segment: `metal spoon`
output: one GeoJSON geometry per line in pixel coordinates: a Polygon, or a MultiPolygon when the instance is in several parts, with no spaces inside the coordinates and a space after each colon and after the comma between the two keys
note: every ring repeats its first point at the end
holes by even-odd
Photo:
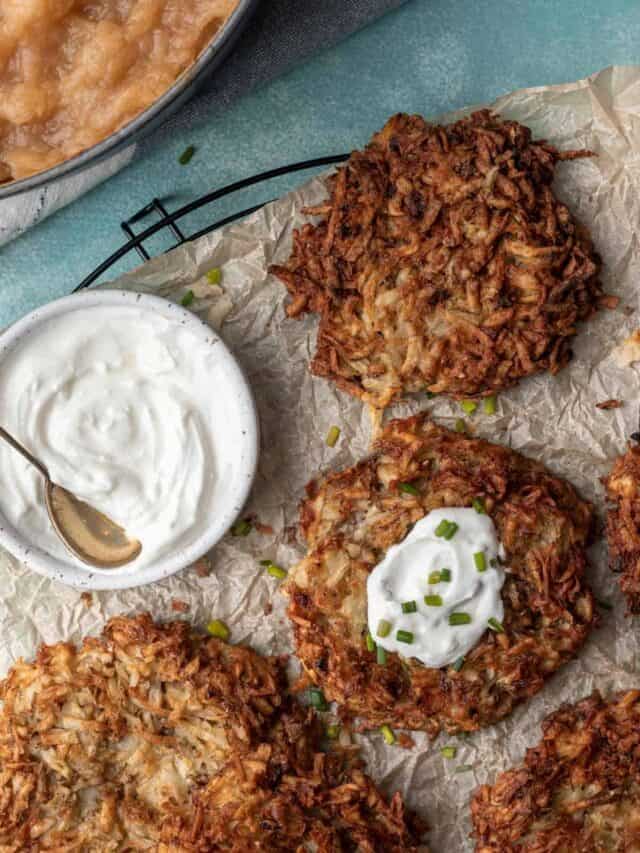
{"type": "Polygon", "coordinates": [[[102,513],[53,482],[45,465],[22,446],[16,439],[0,426],[0,437],[37,469],[45,480],[45,503],[50,520],[58,536],[70,552],[83,562],[96,567],[108,569],[124,566],[138,557],[142,549],[141,543],[137,540],[128,538],[125,530],[102,513]]]}

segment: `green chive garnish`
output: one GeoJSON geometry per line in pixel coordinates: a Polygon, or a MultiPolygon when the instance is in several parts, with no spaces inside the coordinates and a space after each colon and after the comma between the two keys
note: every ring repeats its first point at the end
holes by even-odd
{"type": "Polygon", "coordinates": [[[605,610],[612,610],[613,606],[610,602],[596,599],[596,604],[601,608],[605,610]]]}
{"type": "Polygon", "coordinates": [[[460,405],[464,412],[469,415],[473,414],[476,410],[478,405],[476,401],[470,400],[463,400],[460,405]]]}
{"type": "Polygon", "coordinates": [[[472,620],[471,614],[464,612],[454,612],[449,615],[449,624],[453,626],[461,625],[470,624],[472,620]]]}
{"type": "Polygon", "coordinates": [[[222,276],[222,272],[220,268],[213,268],[206,273],[207,281],[212,285],[216,285],[220,284],[222,276]]]}
{"type": "Polygon", "coordinates": [[[315,708],[320,711],[327,711],[329,706],[321,689],[316,688],[308,689],[308,695],[309,703],[315,708]]]}
{"type": "Polygon", "coordinates": [[[425,604],[429,606],[442,606],[443,602],[441,595],[425,595],[424,600],[425,604]]]}
{"type": "Polygon", "coordinates": [[[473,499],[472,504],[473,509],[479,514],[486,514],[486,510],[485,507],[484,502],[481,498],[477,497],[473,499]]]}
{"type": "Polygon", "coordinates": [[[465,660],[464,656],[460,656],[452,665],[452,669],[453,667],[454,671],[459,672],[462,668],[464,666],[465,660]]]}
{"type": "Polygon", "coordinates": [[[383,638],[388,636],[390,634],[392,627],[391,623],[387,620],[381,619],[378,624],[376,634],[378,636],[383,638]]]}
{"type": "Polygon", "coordinates": [[[268,574],[280,580],[287,578],[287,573],[284,569],[277,565],[272,563],[267,568],[268,574]]]}
{"type": "Polygon", "coordinates": [[[269,559],[263,559],[259,561],[259,564],[264,567],[267,568],[272,565],[273,565],[272,561],[269,559]]]}
{"type": "Polygon", "coordinates": [[[337,724],[331,724],[327,726],[326,732],[328,739],[334,740],[338,738],[340,733],[340,726],[337,724]]]}
{"type": "Polygon", "coordinates": [[[467,772],[473,770],[473,765],[467,764],[461,764],[463,765],[458,765],[455,769],[456,774],[457,773],[462,773],[467,772]]]}
{"type": "Polygon", "coordinates": [[[442,579],[440,571],[434,571],[429,574],[428,579],[428,584],[433,585],[438,584],[442,579]]]}
{"type": "Polygon", "coordinates": [[[484,552],[478,552],[473,555],[475,566],[478,572],[482,572],[486,571],[486,557],[484,552]]]}
{"type": "Polygon", "coordinates": [[[377,644],[376,653],[377,663],[384,666],[387,662],[387,654],[385,649],[381,646],[377,644]]]}
{"type": "Polygon", "coordinates": [[[402,612],[406,614],[413,613],[417,612],[417,604],[415,600],[404,602],[401,605],[402,612]]]}
{"type": "Polygon", "coordinates": [[[435,393],[428,390],[425,392],[427,399],[433,399],[436,395],[435,393]]]}
{"type": "Polygon", "coordinates": [[[398,630],[396,633],[396,640],[403,643],[412,644],[414,640],[414,636],[412,632],[407,631],[403,630],[398,630]]]}
{"type": "Polygon", "coordinates": [[[380,727],[380,731],[384,739],[388,745],[393,745],[396,740],[395,735],[392,728],[387,724],[385,724],[380,727]]]}
{"type": "Polygon", "coordinates": [[[466,432],[466,424],[462,418],[458,418],[455,422],[454,428],[456,432],[461,434],[466,432]]]}
{"type": "Polygon", "coordinates": [[[335,446],[339,438],[341,433],[340,429],[336,426],[332,426],[329,430],[326,438],[326,442],[327,446],[331,447],[335,446]]]}
{"type": "Polygon", "coordinates": [[[489,415],[492,415],[496,413],[496,407],[497,401],[495,395],[491,395],[491,396],[484,398],[483,404],[484,412],[489,415]]]}
{"type": "Polygon", "coordinates": [[[367,650],[372,653],[376,648],[376,644],[373,638],[369,632],[367,632],[365,639],[367,650]]]}
{"type": "Polygon", "coordinates": [[[504,633],[504,628],[498,620],[493,617],[488,619],[488,625],[490,629],[498,633],[504,633]]]}
{"type": "Polygon", "coordinates": [[[226,624],[221,620],[216,619],[207,624],[207,630],[209,634],[224,641],[227,641],[230,635],[230,630],[226,624]]]}
{"type": "Polygon", "coordinates": [[[440,580],[443,582],[450,582],[451,580],[451,573],[450,569],[446,568],[442,568],[440,571],[440,580]]]}
{"type": "Polygon", "coordinates": [[[456,757],[457,752],[457,748],[454,746],[448,746],[441,748],[440,752],[444,759],[452,759],[456,757]]]}
{"type": "Polygon", "coordinates": [[[196,150],[194,145],[190,145],[183,151],[179,158],[179,163],[182,165],[187,165],[190,161],[194,155],[196,150]]]}
{"type": "Polygon", "coordinates": [[[406,494],[414,496],[419,496],[420,494],[419,490],[415,486],[410,483],[406,482],[399,482],[398,485],[398,490],[406,494]]]}
{"type": "Polygon", "coordinates": [[[435,530],[435,535],[448,540],[452,539],[458,529],[458,524],[449,520],[443,519],[437,526],[435,530]]]}
{"type": "Polygon", "coordinates": [[[237,521],[232,527],[231,530],[231,534],[235,537],[241,537],[246,536],[250,533],[252,529],[252,525],[247,519],[237,521]]]}
{"type": "Polygon", "coordinates": [[[189,290],[183,297],[181,301],[182,307],[187,307],[193,303],[195,296],[192,290],[189,290]]]}

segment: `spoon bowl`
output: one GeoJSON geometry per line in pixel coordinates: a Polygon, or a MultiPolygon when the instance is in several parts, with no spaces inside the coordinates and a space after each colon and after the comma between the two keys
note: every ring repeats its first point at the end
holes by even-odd
{"type": "Polygon", "coordinates": [[[142,545],[138,540],[129,538],[124,529],[105,515],[60,486],[48,479],[45,490],[45,502],[51,523],[68,550],[84,563],[104,569],[119,568],[135,560],[142,552],[142,545]]]}

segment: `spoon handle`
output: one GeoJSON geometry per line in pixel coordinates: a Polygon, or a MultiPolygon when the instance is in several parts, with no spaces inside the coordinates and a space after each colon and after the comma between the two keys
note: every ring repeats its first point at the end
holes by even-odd
{"type": "Polygon", "coordinates": [[[4,439],[11,447],[19,453],[42,474],[44,478],[48,481],[50,480],[50,476],[46,467],[9,433],[0,425],[0,438],[4,439]]]}

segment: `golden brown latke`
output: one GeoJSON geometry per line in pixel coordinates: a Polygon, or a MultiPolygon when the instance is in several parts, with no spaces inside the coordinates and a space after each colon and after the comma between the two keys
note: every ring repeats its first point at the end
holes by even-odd
{"type": "Polygon", "coordinates": [[[293,297],[286,311],[293,317],[309,312],[320,314],[317,351],[310,367],[315,374],[333,379],[341,388],[380,408],[406,393],[425,390],[460,397],[492,394],[526,376],[547,370],[554,374],[568,362],[576,323],[592,316],[602,295],[598,278],[600,263],[586,230],[576,223],[565,205],[555,198],[551,186],[557,162],[591,155],[589,151],[558,151],[543,141],[532,141],[529,128],[484,110],[448,126],[428,125],[421,117],[401,114],[393,116],[363,151],[357,151],[329,180],[330,199],[307,213],[324,216],[318,225],[308,224],[295,232],[292,254],[286,265],[271,267],[293,297]]]}
{"type": "Polygon", "coordinates": [[[608,499],[613,503],[607,514],[607,536],[609,547],[611,568],[620,573],[620,588],[626,597],[628,614],[640,614],[640,445],[630,445],[626,453],[617,458],[609,476],[605,481],[608,499]]]}
{"type": "Polygon", "coordinates": [[[83,853],[142,850],[157,853],[199,853],[308,850],[313,842],[318,853],[416,851],[420,827],[411,815],[405,815],[399,794],[387,803],[361,769],[354,753],[344,748],[322,753],[318,719],[285,697],[284,660],[262,657],[249,649],[194,634],[186,621],[157,625],[147,615],[111,619],[101,638],[85,639],[80,649],[66,643],[41,647],[35,663],[17,662],[0,688],[0,853],[49,851],[83,853]]]}
{"type": "Polygon", "coordinates": [[[475,730],[501,719],[518,703],[540,690],[545,680],[576,653],[596,620],[592,594],[584,579],[585,553],[592,527],[592,509],[569,484],[549,473],[540,465],[506,448],[454,433],[431,423],[424,414],[390,422],[376,441],[373,456],[344,471],[331,474],[318,485],[311,484],[301,511],[301,528],[309,546],[306,556],[290,573],[285,586],[297,649],[308,678],[368,727],[389,723],[435,735],[443,728],[450,732],[475,730]],[[388,654],[386,665],[379,665],[364,643],[367,628],[366,579],[390,546],[402,540],[416,521],[435,508],[471,506],[475,497],[483,499],[506,552],[507,577],[502,592],[504,604],[504,633],[487,632],[460,668],[430,669],[416,660],[388,654]],[[416,497],[399,491],[398,483],[410,483],[420,491],[416,497]]]}
{"type": "Polygon", "coordinates": [[[604,701],[597,692],[576,704],[563,706],[543,722],[543,739],[537,746],[527,751],[524,766],[501,773],[494,784],[479,787],[471,805],[477,853],[597,853],[601,851],[620,853],[640,850],[640,691],[635,690],[615,695],[610,702],[604,701]]]}

